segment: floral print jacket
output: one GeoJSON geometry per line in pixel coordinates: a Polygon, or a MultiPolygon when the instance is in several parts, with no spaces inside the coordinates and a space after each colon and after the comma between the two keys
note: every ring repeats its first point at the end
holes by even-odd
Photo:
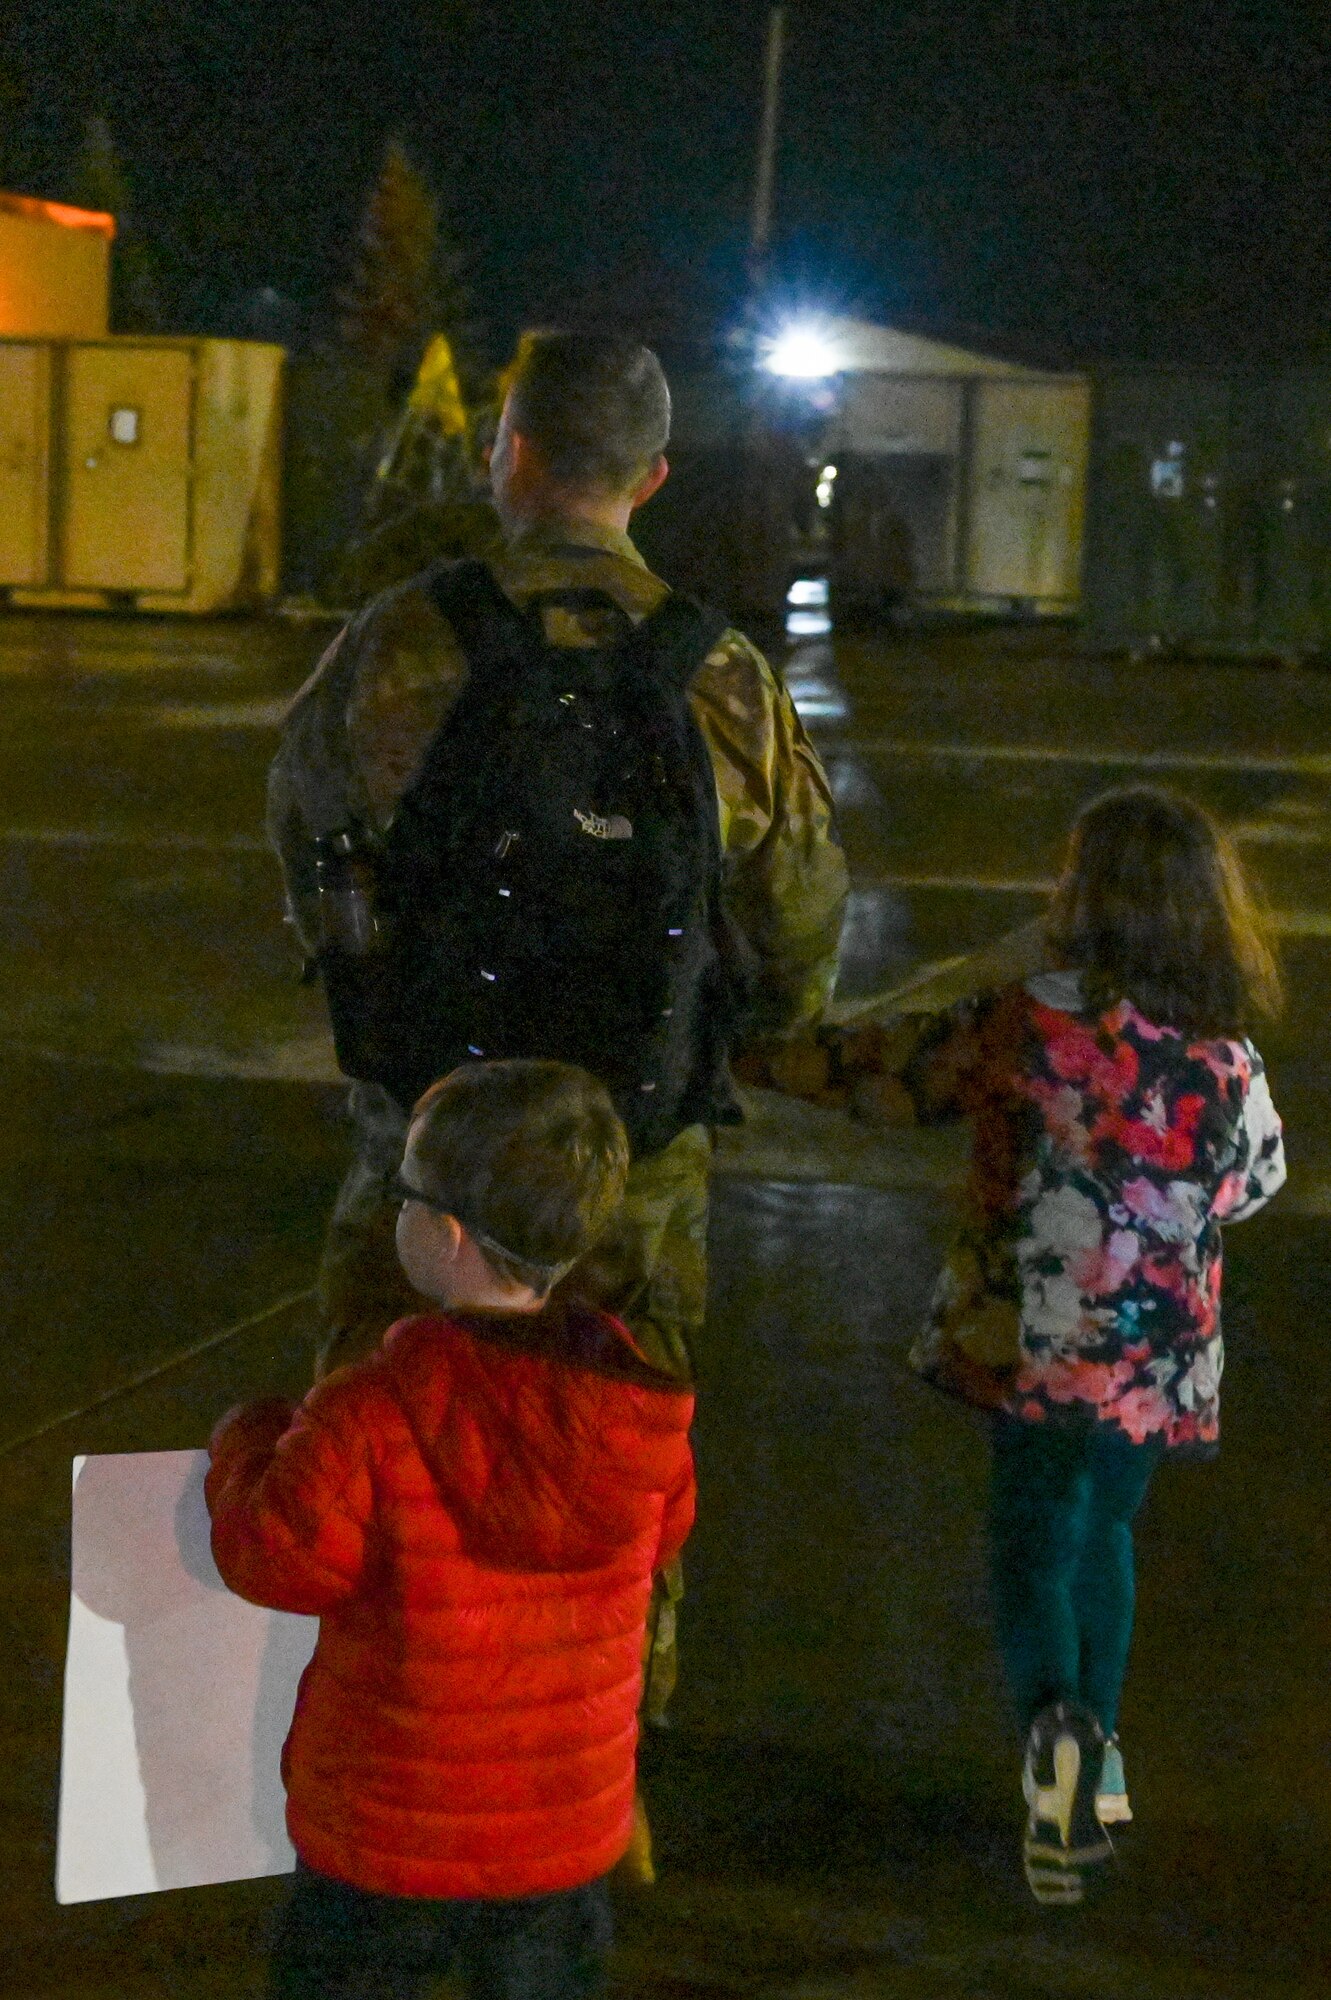
{"type": "Polygon", "coordinates": [[[1219,1436],[1221,1224],[1251,1215],[1285,1180],[1281,1123],[1273,1107],[1261,1058],[1249,1041],[1197,1040],[1152,1024],[1125,1001],[1097,1017],[1085,1008],[1078,974],[1058,971],[963,1006],[925,1028],[903,1075],[923,1119],[969,1114],[976,1134],[964,1216],[910,1359],[919,1372],[955,1394],[1031,1422],[1111,1423],[1137,1442],[1161,1437],[1166,1447],[1210,1455],[1219,1436]]]}

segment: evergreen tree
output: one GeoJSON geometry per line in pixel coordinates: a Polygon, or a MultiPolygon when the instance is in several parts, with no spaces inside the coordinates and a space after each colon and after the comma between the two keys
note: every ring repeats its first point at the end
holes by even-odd
{"type": "Polygon", "coordinates": [[[111,330],[122,333],[162,332],[165,321],[160,283],[153,254],[138,228],[128,179],[106,119],[95,115],[86,121],[82,147],[75,163],[70,186],[70,198],[79,206],[114,215],[117,225],[111,265],[111,330]]]}
{"type": "Polygon", "coordinates": [[[339,298],[342,336],[353,353],[384,380],[392,400],[400,402],[410,388],[430,336],[443,332],[464,363],[469,328],[460,270],[462,258],[441,232],[439,202],[397,137],[388,142],[377,182],[369,196],[359,230],[351,282],[339,298]]]}

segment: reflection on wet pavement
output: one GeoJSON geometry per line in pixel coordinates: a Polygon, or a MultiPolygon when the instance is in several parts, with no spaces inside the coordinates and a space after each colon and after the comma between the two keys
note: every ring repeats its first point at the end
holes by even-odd
{"type": "MultiPolygon", "coordinates": [[[[689,1568],[675,1728],[643,1751],[665,1871],[659,1895],[624,1912],[621,2000],[744,1993],[766,2000],[1194,2000],[1284,2000],[1325,1989],[1331,1847],[1325,1497],[1331,1475],[1331,1346],[1323,1339],[1331,1204],[1331,1084],[1321,1023],[1330,1002],[1331,682],[1306,673],[1255,681],[1240,670],[1114,669],[1076,659],[1058,633],[989,632],[796,637],[787,677],[829,767],[854,878],[839,990],[844,1000],[995,937],[1036,911],[1070,813],[1105,782],[1160,766],[1239,825],[1294,933],[1287,945],[1293,1012],[1267,1045],[1295,1168],[1290,1191],[1230,1247],[1226,1444],[1218,1466],[1161,1477],[1142,1526],[1142,1609],[1123,1728],[1140,1812],[1115,1899],[1057,1932],[1026,1906],[1016,1868],[1017,1770],[983,1602],[983,1429],[928,1394],[903,1367],[963,1156],[959,1132],[875,1136],[832,1114],[754,1094],[751,1124],[720,1141],[711,1244],[714,1278],[697,1434],[703,1503],[689,1568]]],[[[302,1386],[310,1330],[295,1311],[172,1373],[172,1354],[306,1283],[346,1145],[317,997],[300,987],[259,825],[274,719],[328,635],[283,628],[1,618],[0,1037],[9,1107],[0,1162],[8,1204],[9,1438],[162,1362],[161,1376],[0,1463],[0,1569],[6,1577],[7,1700],[0,1714],[13,1931],[25,1953],[15,1995],[255,1996],[269,1884],[54,1915],[48,1877],[71,1452],[194,1445],[237,1394],[302,1386]]]]}

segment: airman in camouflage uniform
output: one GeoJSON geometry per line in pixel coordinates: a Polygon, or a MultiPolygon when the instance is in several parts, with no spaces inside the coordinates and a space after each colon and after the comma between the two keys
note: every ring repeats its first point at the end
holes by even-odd
{"type": "MultiPolygon", "coordinates": [[[[755,1032],[780,1033],[817,1020],[831,991],[846,883],[826,778],[785,689],[757,649],[733,629],[724,634],[695,678],[689,697],[715,769],[729,908],[758,958],[760,981],[755,1032]]],[[[283,863],[292,917],[307,951],[318,943],[313,837],[356,820],[384,832],[467,676],[465,661],[427,586],[414,580],[374,601],[335,641],[296,700],[270,778],[270,831],[283,863]]],[[[634,1163],[619,1253],[623,1281],[606,1287],[661,1363],[686,1376],[703,1307],[705,1199],[709,1146],[701,1128],[690,1128],[661,1154],[634,1163]]],[[[357,1084],[350,1099],[359,1155],[337,1204],[322,1275],[324,1314],[330,1327],[376,1340],[393,1316],[413,1303],[396,1274],[391,1211],[383,1183],[399,1168],[406,1121],[391,1097],[374,1085],[357,1084]]],[[[517,536],[493,567],[498,583],[519,607],[548,591],[594,588],[640,620],[667,594],[625,534],[551,521],[517,536]]],[[[560,646],[603,642],[610,614],[551,605],[542,610],[547,639],[560,646]]]]}
{"type": "MultiPolygon", "coordinates": [[[[714,766],[728,908],[753,951],[759,975],[752,1032],[778,1036],[817,1020],[831,994],[846,886],[827,779],[784,686],[758,650],[737,631],[728,630],[709,653],[688,696],[714,766]]],[[[341,632],[295,700],[270,777],[269,828],[284,868],[291,917],[307,950],[314,951],[318,933],[314,839],[356,821],[383,833],[468,677],[465,657],[426,584],[418,577],[376,598],[341,632]]],[[[596,592],[638,623],[663,602],[668,586],[648,570],[625,530],[632,506],[665,477],[658,443],[650,474],[613,499],[554,478],[525,444],[506,429],[518,389],[510,392],[491,475],[508,542],[491,567],[502,590],[519,608],[538,603],[547,641],[561,648],[612,642],[621,624],[612,608],[539,602],[547,593],[596,592]]],[[[679,1378],[693,1378],[705,1303],[709,1132],[695,1125],[658,1154],[634,1161],[620,1221],[573,1279],[628,1322],[650,1358],[679,1378]]],[[[397,1268],[390,1180],[400,1164],[407,1119],[383,1089],[358,1082],[350,1092],[358,1155],[337,1199],[320,1271],[321,1308],[328,1334],[323,1366],[373,1345],[396,1316],[422,1308],[397,1268]]],[[[661,1653],[667,1653],[669,1615],[658,1630],[661,1653]]],[[[659,1708],[668,1667],[650,1696],[659,1708]]]]}

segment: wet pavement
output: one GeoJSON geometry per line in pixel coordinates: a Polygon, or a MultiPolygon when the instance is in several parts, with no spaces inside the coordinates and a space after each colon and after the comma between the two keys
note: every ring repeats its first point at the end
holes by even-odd
{"type": "MultiPolygon", "coordinates": [[[[1218,1466],[1163,1475],[1141,1526],[1141,1618],[1123,1725],[1138,1816],[1112,1897],[1069,1922],[1028,1908],[1017,1870],[1015,1756],[984,1612],[981,1536],[983,1438],[906,1375],[902,1357],[945,1223],[961,1149],[954,1134],[869,1135],[830,1113],[754,1096],[750,1124],[721,1147],[713,1235],[714,1282],[697,1438],[701,1490],[673,1728],[643,1746],[663,1879],[624,1911],[615,1992],[627,1996],[760,1995],[803,2000],[1288,1995],[1321,1992],[1331,1956],[1327,1528],[1331,1387],[1325,1312],[1331,1128],[1323,1017],[1331,979],[1331,680],[1308,674],[1079,660],[1066,632],[998,629],[800,644],[788,670],[833,774],[855,879],[841,994],[851,1000],[992,939],[1037,910],[1069,816],[1087,795],[1130,774],[1166,776],[1234,821],[1281,920],[1294,1005],[1268,1048],[1295,1166],[1287,1195],[1230,1240],[1227,1441],[1218,1466]]],[[[263,1930],[281,1884],[256,1883],[60,1910],[51,1892],[72,1453],[199,1445],[216,1414],[240,1396],[305,1384],[312,1260],[347,1145],[316,994],[300,987],[259,822],[278,713],[327,634],[283,624],[0,618],[1,1021],[8,1396],[0,1414],[0,1573],[7,1579],[0,1775],[9,1916],[3,1993],[84,1996],[258,1994],[263,1930]]]]}

